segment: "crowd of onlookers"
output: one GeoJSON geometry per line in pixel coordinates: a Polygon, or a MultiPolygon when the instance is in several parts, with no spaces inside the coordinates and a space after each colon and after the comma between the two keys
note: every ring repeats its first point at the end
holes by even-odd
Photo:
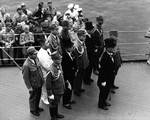
{"type": "MultiPolygon", "coordinates": [[[[34,11],[30,11],[25,3],[23,3],[17,7],[16,12],[13,16],[10,15],[5,7],[1,7],[0,10],[0,46],[3,47],[8,48],[10,49],[5,49],[9,54],[10,56],[14,58],[20,63],[22,59],[18,59],[20,58],[24,58],[26,55],[26,51],[25,46],[29,46],[31,45],[38,46],[42,45],[40,43],[43,38],[44,40],[46,35],[48,38],[48,36],[51,31],[50,29],[50,25],[54,24],[58,26],[59,28],[59,32],[61,31],[62,25],[63,27],[62,22],[65,20],[69,21],[69,25],[73,26],[73,29],[78,29],[82,27],[84,27],[83,21],[86,20],[84,21],[88,20],[84,18],[83,11],[77,4],[72,4],[72,3],[67,6],[68,10],[64,13],[62,13],[52,6],[52,2],[50,1],[51,2],[47,2],[47,6],[48,7],[44,8],[44,2],[40,2],[37,7],[34,11]],[[11,47],[16,47],[18,48],[13,48],[11,47]]],[[[6,58],[8,57],[1,51],[1,59],[6,58]]],[[[3,65],[7,63],[7,61],[6,61],[1,60],[3,65]]],[[[12,62],[8,60],[9,64],[12,62]]]]}

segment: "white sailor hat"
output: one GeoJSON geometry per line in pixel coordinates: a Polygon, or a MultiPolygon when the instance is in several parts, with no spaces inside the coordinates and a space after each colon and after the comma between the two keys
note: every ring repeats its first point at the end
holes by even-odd
{"type": "Polygon", "coordinates": [[[25,3],[21,3],[21,7],[23,6],[27,6],[26,5],[25,3]]]}
{"type": "Polygon", "coordinates": [[[74,7],[74,9],[77,9],[75,10],[79,9],[79,5],[77,4],[75,4],[74,7]]]}
{"type": "Polygon", "coordinates": [[[73,5],[75,4],[71,3],[69,4],[68,5],[68,9],[71,9],[75,6],[73,5]]]}
{"type": "Polygon", "coordinates": [[[82,11],[83,9],[82,8],[78,8],[77,11],[82,11]]]}
{"type": "Polygon", "coordinates": [[[63,14],[59,11],[57,11],[56,14],[58,16],[63,14]]]}

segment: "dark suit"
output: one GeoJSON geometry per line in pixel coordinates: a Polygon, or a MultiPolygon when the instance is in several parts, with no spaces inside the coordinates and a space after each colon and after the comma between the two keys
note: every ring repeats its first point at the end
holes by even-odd
{"type": "Polygon", "coordinates": [[[113,56],[110,55],[106,52],[108,51],[105,51],[100,62],[100,66],[101,66],[99,70],[99,74],[97,84],[100,90],[99,99],[98,105],[101,106],[105,106],[105,103],[109,93],[112,83],[113,79],[114,81],[115,73],[115,66],[113,56]],[[102,86],[103,81],[104,82],[106,82],[106,86],[102,86]]]}
{"type": "MultiPolygon", "coordinates": [[[[122,62],[122,57],[121,59],[120,51],[118,49],[115,53],[114,51],[113,59],[114,57],[115,70],[115,76],[117,75],[118,71],[121,66],[122,62]]],[[[114,80],[112,82],[112,86],[116,85],[115,84],[115,78],[114,76],[114,80]]]]}
{"type": "Polygon", "coordinates": [[[66,86],[66,88],[63,98],[63,104],[68,104],[70,102],[72,93],[72,90],[69,90],[67,86],[68,86],[66,81],[68,80],[70,82],[72,89],[74,85],[73,86],[74,83],[73,82],[75,78],[76,66],[76,61],[72,58],[70,57],[68,53],[64,50],[62,56],[62,66],[64,78],[66,86]]]}
{"type": "MultiPolygon", "coordinates": [[[[39,104],[41,96],[41,90],[43,83],[43,77],[41,69],[39,65],[34,63],[35,62],[31,62],[33,61],[28,57],[24,63],[23,65],[23,69],[22,71],[23,77],[25,84],[28,89],[32,88],[33,90],[29,92],[30,96],[29,99],[30,111],[34,111],[37,112],[39,107],[39,104]]],[[[38,63],[38,59],[37,58],[36,63],[38,63]]]]}
{"type": "Polygon", "coordinates": [[[89,65],[86,70],[86,75],[84,79],[86,83],[87,81],[87,83],[91,80],[89,80],[91,76],[93,68],[95,70],[99,69],[98,68],[98,62],[99,58],[101,55],[103,51],[104,47],[104,43],[103,38],[102,40],[99,32],[96,28],[89,37],[88,35],[87,35],[85,43],[87,48],[87,52],[89,60],[89,65]]]}
{"type": "Polygon", "coordinates": [[[93,45],[93,49],[92,53],[94,56],[93,62],[92,60],[94,67],[93,65],[93,69],[97,70],[98,68],[98,62],[99,58],[101,55],[103,51],[104,47],[104,42],[102,38],[101,40],[101,36],[100,33],[97,29],[93,31],[91,35],[91,39],[93,40],[91,40],[93,45]],[[97,50],[97,52],[94,51],[97,50]]]}

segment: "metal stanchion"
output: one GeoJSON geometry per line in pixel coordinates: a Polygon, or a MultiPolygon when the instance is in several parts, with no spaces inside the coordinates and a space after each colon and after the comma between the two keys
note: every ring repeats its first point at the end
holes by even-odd
{"type": "Polygon", "coordinates": [[[11,57],[4,49],[4,47],[0,47],[1,50],[2,48],[2,50],[10,59],[11,60],[12,60],[15,65],[21,70],[22,70],[22,67],[19,66],[17,62],[16,64],[16,60],[15,62],[14,58],[11,57]]]}

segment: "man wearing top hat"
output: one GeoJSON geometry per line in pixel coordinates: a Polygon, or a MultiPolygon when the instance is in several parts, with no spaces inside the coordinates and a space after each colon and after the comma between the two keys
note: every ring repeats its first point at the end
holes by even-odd
{"type": "Polygon", "coordinates": [[[39,104],[41,96],[41,90],[43,83],[43,75],[41,69],[40,65],[39,67],[39,62],[37,58],[37,52],[35,48],[33,47],[29,47],[27,50],[28,57],[25,61],[23,65],[23,69],[22,72],[24,81],[26,86],[29,91],[30,97],[29,97],[30,113],[31,113],[36,116],[37,116],[41,115],[39,113],[43,111],[43,109],[39,107],[39,104]]]}
{"type": "Polygon", "coordinates": [[[92,71],[92,69],[94,73],[97,74],[98,74],[97,68],[98,70],[98,64],[99,58],[101,55],[104,48],[104,43],[100,36],[100,34],[98,30],[94,27],[92,22],[89,21],[85,23],[85,28],[87,32],[90,35],[87,35],[85,43],[86,43],[88,56],[89,60],[89,65],[87,69],[86,68],[86,73],[87,75],[85,79],[87,82],[89,84],[92,71]]]}
{"type": "Polygon", "coordinates": [[[115,77],[115,70],[114,55],[113,57],[114,53],[114,49],[116,45],[115,40],[116,39],[111,38],[107,38],[103,41],[105,41],[105,46],[106,50],[105,50],[99,63],[100,66],[99,71],[98,79],[97,84],[100,90],[98,103],[98,107],[104,110],[108,110],[107,106],[110,106],[109,102],[108,104],[107,101],[108,95],[112,86],[112,83],[115,77]]]}

